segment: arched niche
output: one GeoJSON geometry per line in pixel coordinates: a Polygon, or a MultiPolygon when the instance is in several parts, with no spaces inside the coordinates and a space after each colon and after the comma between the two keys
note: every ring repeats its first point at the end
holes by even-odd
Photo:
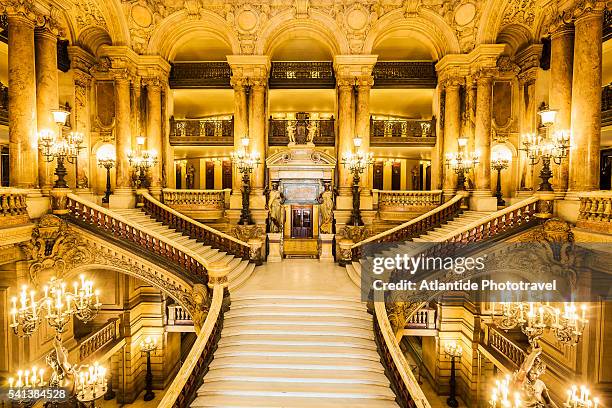
{"type": "Polygon", "coordinates": [[[382,36],[375,42],[372,50],[372,54],[378,55],[378,60],[383,61],[388,60],[392,61],[403,60],[434,60],[436,51],[430,39],[422,33],[414,30],[399,28],[388,32],[382,36]]]}
{"type": "Polygon", "coordinates": [[[525,26],[518,24],[511,24],[504,27],[498,34],[495,42],[501,44],[506,44],[505,55],[512,56],[534,42],[531,31],[525,26]]]}

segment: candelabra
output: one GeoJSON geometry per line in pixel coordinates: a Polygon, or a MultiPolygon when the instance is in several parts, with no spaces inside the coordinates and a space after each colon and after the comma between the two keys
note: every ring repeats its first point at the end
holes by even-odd
{"type": "Polygon", "coordinates": [[[48,163],[58,160],[54,174],[58,177],[54,184],[54,188],[68,188],[67,184],[65,180],[67,173],[64,162],[77,163],[79,151],[84,147],[80,146],[83,141],[83,134],[76,132],[71,133],[67,138],[62,135],[62,129],[70,112],[62,109],[52,111],[54,119],[59,131],[57,136],[50,130],[44,130],[39,133],[38,138],[38,144],[42,154],[48,163]]]}
{"type": "Polygon", "coordinates": [[[497,172],[497,178],[496,191],[495,195],[497,199],[497,206],[504,206],[505,202],[503,199],[501,179],[501,171],[508,168],[510,162],[509,158],[498,152],[496,152],[492,155],[491,162],[491,168],[497,172]]]}
{"type": "Polygon", "coordinates": [[[67,285],[59,279],[52,278],[48,286],[44,286],[44,296],[36,301],[36,292],[23,285],[19,297],[12,297],[11,320],[9,326],[18,337],[29,337],[36,331],[43,319],[55,332],[53,343],[54,350],[44,359],[52,370],[49,380],[44,380],[44,370],[34,367],[30,370],[18,370],[17,379],[9,378],[9,387],[17,397],[16,401],[30,401],[40,399],[64,400],[68,397],[66,390],[61,388],[66,385],[66,375],[74,378],[74,395],[80,402],[90,402],[102,396],[106,391],[106,370],[96,362],[91,366],[86,365],[78,366],[72,365],[68,360],[68,352],[62,344],[62,336],[72,316],[84,322],[90,322],[97,314],[101,305],[98,291],[93,291],[93,282],[85,280],[82,274],[79,282],[73,282],[72,291],[67,290],[67,285]],[[49,389],[40,388],[48,385],[49,389]]]}
{"type": "Polygon", "coordinates": [[[551,161],[560,166],[563,159],[567,158],[570,145],[569,133],[565,131],[555,132],[551,137],[550,132],[551,127],[555,122],[557,110],[550,110],[544,103],[538,113],[540,115],[542,124],[545,128],[545,135],[543,136],[534,133],[523,135],[523,146],[522,150],[526,152],[532,166],[542,162],[542,167],[539,176],[542,181],[539,187],[538,191],[545,191],[550,192],[554,191],[552,186],[549,181],[553,175],[551,169],[551,161]]]}
{"type": "MultiPolygon", "coordinates": [[[[559,342],[569,345],[576,345],[579,341],[588,321],[586,318],[586,305],[583,304],[580,308],[580,314],[576,305],[572,302],[564,304],[563,310],[550,305],[532,302],[503,302],[501,317],[495,320],[495,324],[500,328],[504,330],[509,330],[519,326],[528,339],[533,348],[537,348],[539,340],[546,330],[550,330],[559,342]]],[[[492,309],[495,310],[495,304],[492,309]]]]}
{"type": "Polygon", "coordinates": [[[511,378],[508,374],[504,379],[495,381],[495,386],[492,391],[491,398],[489,403],[492,408],[497,408],[499,405],[499,408],[521,408],[521,403],[520,392],[511,392],[511,378]]]}
{"type": "Polygon", "coordinates": [[[476,152],[467,153],[467,138],[462,137],[458,139],[458,149],[457,153],[448,153],[446,157],[446,163],[447,167],[453,170],[457,175],[457,191],[465,191],[465,180],[466,182],[465,174],[471,170],[474,169],[475,165],[479,163],[479,154],[476,152]]]}
{"type": "Polygon", "coordinates": [[[154,399],[155,395],[152,389],[152,380],[153,380],[151,364],[151,353],[157,349],[157,340],[147,335],[140,345],[142,352],[146,353],[147,363],[147,368],[145,379],[145,387],[146,391],[144,395],[144,401],[149,401],[154,399]]]}
{"type": "Polygon", "coordinates": [[[456,398],[456,377],[455,362],[456,358],[460,358],[462,355],[462,348],[455,343],[457,342],[450,342],[445,345],[444,351],[446,355],[450,357],[451,361],[451,370],[449,383],[450,389],[450,394],[447,400],[447,405],[454,408],[458,407],[458,402],[456,398]]]}
{"type": "Polygon", "coordinates": [[[97,152],[97,156],[98,166],[106,169],[106,188],[104,197],[102,199],[102,203],[109,203],[109,198],[112,193],[111,188],[111,177],[110,170],[115,166],[116,162],[116,156],[115,147],[111,144],[108,143],[101,146],[100,147],[97,152]]]}
{"type": "Polygon", "coordinates": [[[592,398],[591,400],[590,390],[583,386],[579,388],[574,384],[567,392],[567,400],[564,402],[563,407],[568,408],[598,408],[600,403],[599,398],[592,398]]]}
{"type": "Polygon", "coordinates": [[[360,191],[359,186],[361,175],[369,166],[373,164],[373,153],[366,153],[360,150],[362,143],[362,138],[358,136],[353,139],[354,152],[348,152],[344,154],[342,161],[343,166],[349,169],[353,176],[352,187],[352,210],[349,225],[356,226],[360,226],[364,225],[361,217],[360,206],[360,191]]]}
{"type": "Polygon", "coordinates": [[[239,222],[240,225],[252,225],[253,223],[250,211],[250,175],[253,171],[260,163],[259,153],[255,152],[249,152],[250,139],[246,136],[241,139],[242,148],[236,151],[231,153],[231,159],[240,173],[242,174],[242,207],[239,222]]]}
{"type": "Polygon", "coordinates": [[[148,186],[148,179],[147,174],[149,169],[158,164],[157,153],[155,150],[144,150],[145,138],[143,137],[136,137],[137,147],[135,151],[129,150],[127,153],[129,163],[134,169],[137,176],[136,184],[138,188],[143,188],[148,186]]]}

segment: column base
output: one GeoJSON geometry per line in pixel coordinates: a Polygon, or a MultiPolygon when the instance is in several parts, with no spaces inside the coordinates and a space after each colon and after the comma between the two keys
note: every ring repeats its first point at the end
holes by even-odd
{"type": "Polygon", "coordinates": [[[149,192],[156,200],[161,201],[161,196],[162,190],[161,186],[150,186],[148,190],[149,192]]]}
{"type": "Polygon", "coordinates": [[[555,190],[554,193],[555,200],[563,200],[565,197],[567,193],[567,191],[565,190],[555,190]]]}
{"type": "Polygon", "coordinates": [[[516,197],[522,199],[528,198],[532,196],[533,196],[534,192],[531,190],[520,190],[516,192],[516,197]]]}
{"type": "Polygon", "coordinates": [[[566,191],[564,196],[564,200],[573,201],[578,201],[580,200],[579,195],[582,192],[580,191],[573,190],[569,190],[567,191],[566,191]]]}
{"type": "Polygon", "coordinates": [[[334,262],[334,259],[332,251],[334,236],[334,234],[319,234],[319,262],[334,262]]]}
{"type": "Polygon", "coordinates": [[[453,189],[443,189],[443,198],[444,202],[448,201],[449,200],[455,196],[456,191],[453,187],[453,189]]]}
{"type": "Polygon", "coordinates": [[[269,244],[269,251],[266,262],[271,263],[277,263],[282,261],[283,257],[283,246],[282,233],[267,233],[269,244]]]}

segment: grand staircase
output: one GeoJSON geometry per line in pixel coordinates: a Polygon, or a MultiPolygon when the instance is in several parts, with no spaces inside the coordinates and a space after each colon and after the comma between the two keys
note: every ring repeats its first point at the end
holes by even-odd
{"type": "Polygon", "coordinates": [[[231,271],[228,276],[229,286],[230,290],[236,289],[242,285],[249,277],[254,272],[255,264],[226,253],[197,241],[157,221],[139,209],[123,209],[113,211],[134,223],[163,236],[194,251],[212,263],[229,265],[231,271]]]}
{"type": "Polygon", "coordinates": [[[372,316],[367,313],[365,305],[355,296],[348,297],[325,295],[274,294],[232,295],[231,310],[225,314],[223,331],[213,360],[191,407],[350,407],[397,407],[377,351],[373,333],[372,316]]]}

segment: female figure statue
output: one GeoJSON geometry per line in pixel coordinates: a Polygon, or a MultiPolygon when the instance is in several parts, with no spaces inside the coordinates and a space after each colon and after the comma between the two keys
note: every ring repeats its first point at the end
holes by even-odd
{"type": "Polygon", "coordinates": [[[330,182],[325,181],[324,184],[324,191],[319,195],[318,200],[320,204],[321,223],[320,228],[320,232],[326,234],[331,234],[333,230],[333,223],[334,217],[333,213],[334,201],[334,196],[331,190],[330,182]]]}
{"type": "Polygon", "coordinates": [[[541,360],[540,355],[543,349],[539,348],[534,348],[532,352],[526,357],[522,365],[516,373],[514,379],[517,386],[522,392],[523,406],[527,408],[558,408],[556,404],[551,400],[546,384],[540,378],[546,368],[546,364],[541,360]]]}
{"type": "Polygon", "coordinates": [[[284,210],[283,205],[285,198],[282,192],[278,190],[279,182],[274,180],[272,183],[272,189],[269,194],[268,202],[267,206],[269,211],[269,233],[277,233],[282,232],[284,223],[284,210]]]}

